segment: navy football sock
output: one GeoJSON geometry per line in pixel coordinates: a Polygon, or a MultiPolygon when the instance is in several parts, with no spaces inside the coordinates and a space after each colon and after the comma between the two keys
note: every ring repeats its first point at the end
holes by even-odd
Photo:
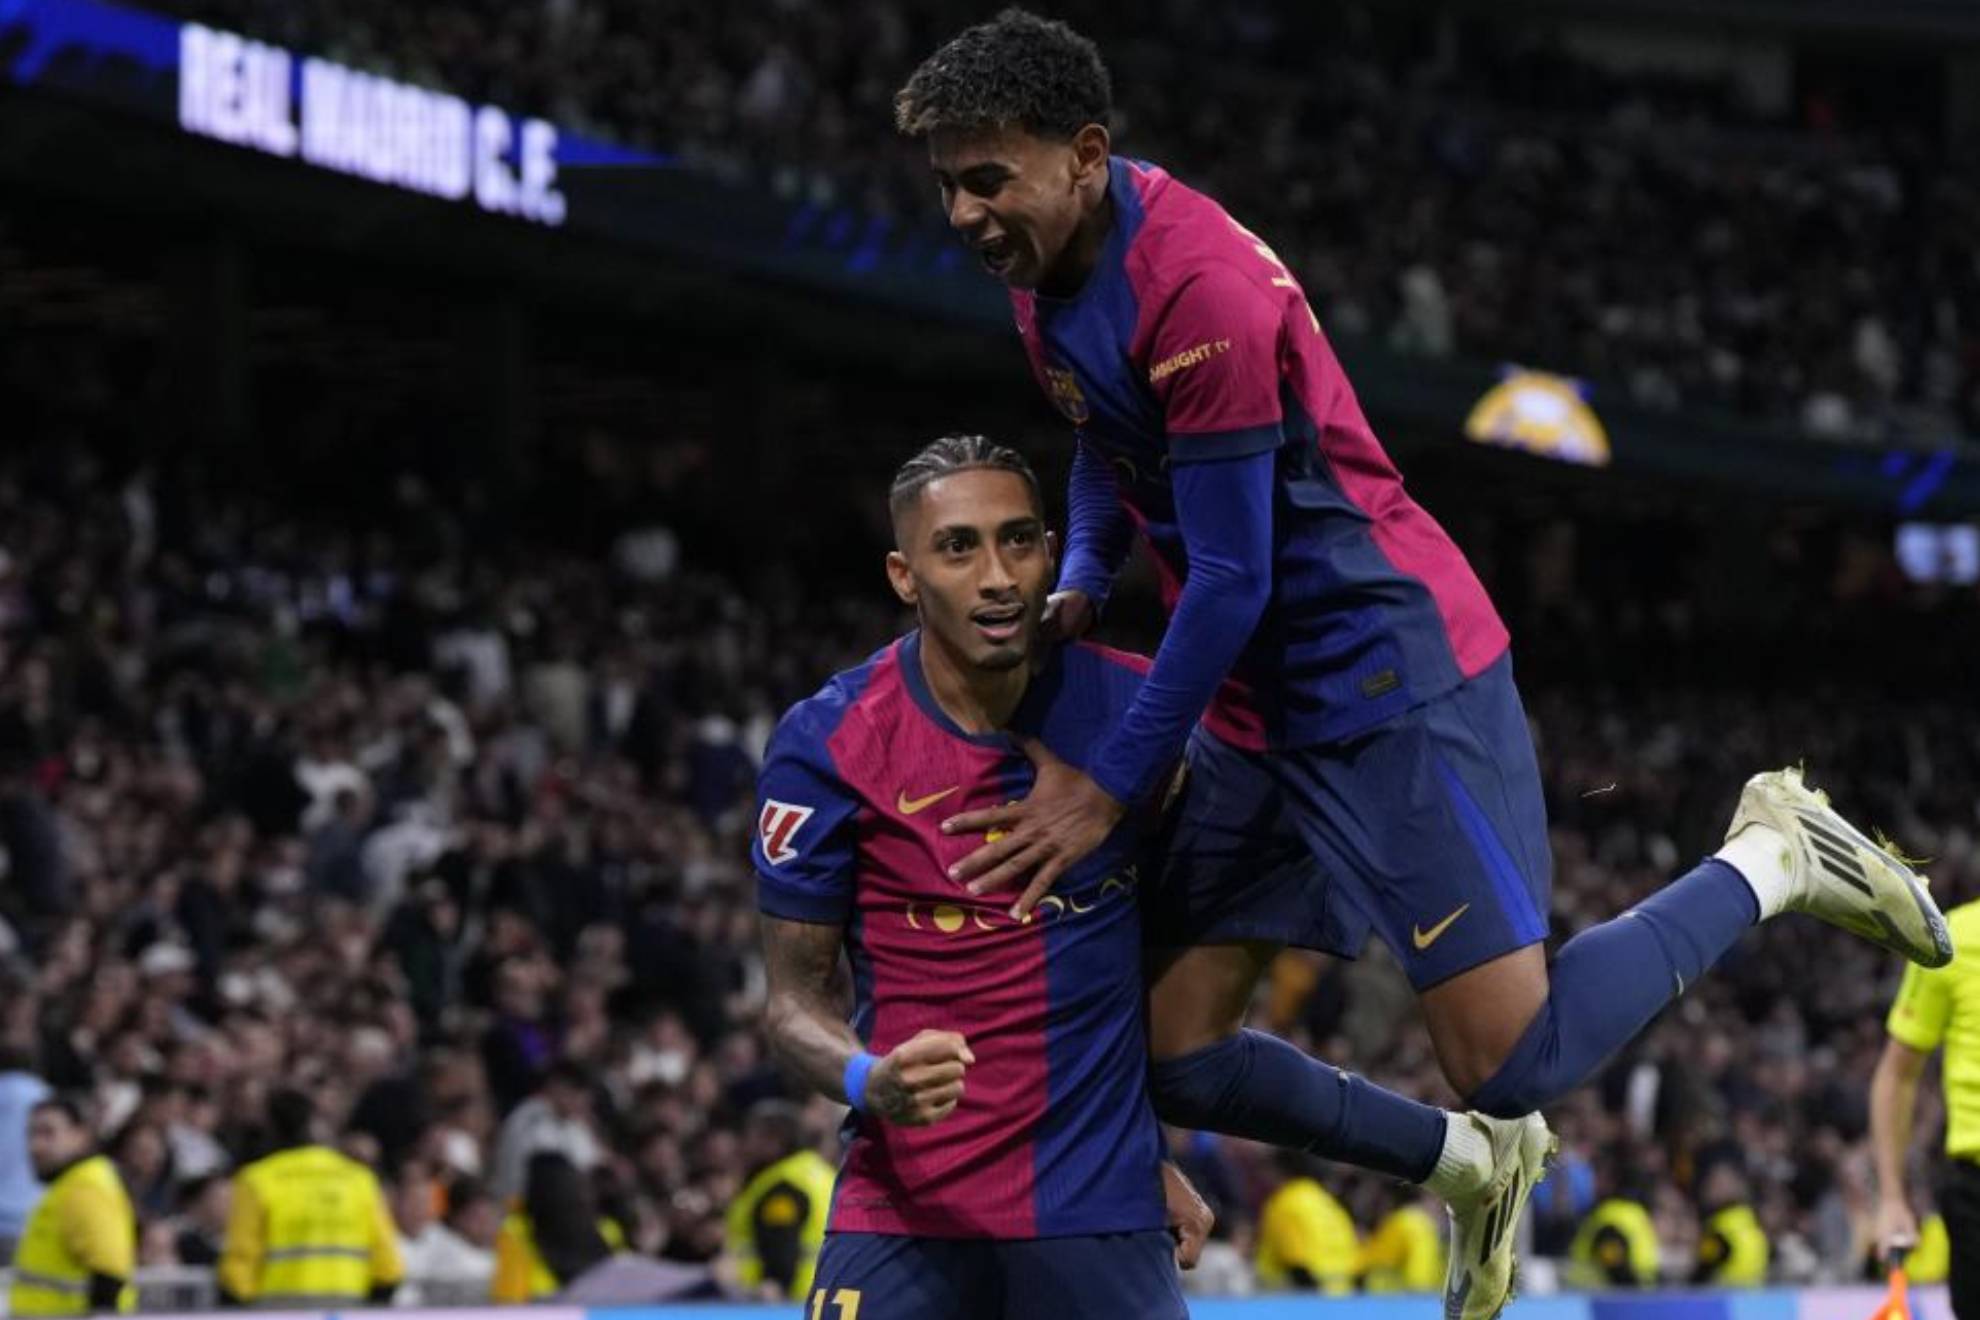
{"type": "Polygon", "coordinates": [[[1468,1099],[1473,1107],[1498,1117],[1514,1117],[1538,1110],[1580,1085],[1724,954],[1759,918],[1758,902],[1738,871],[1723,861],[1711,858],[1633,909],[1568,941],[1551,966],[1551,995],[1499,1071],[1468,1099]]]}
{"type": "Polygon", "coordinates": [[[1388,1091],[1312,1058],[1282,1040],[1261,1032],[1247,1030],[1184,1056],[1151,1063],[1149,1078],[1156,1112],[1163,1121],[1184,1128],[1217,1132],[1308,1152],[1414,1182],[1424,1182],[1435,1168],[1446,1136],[1444,1112],[1388,1091]]]}

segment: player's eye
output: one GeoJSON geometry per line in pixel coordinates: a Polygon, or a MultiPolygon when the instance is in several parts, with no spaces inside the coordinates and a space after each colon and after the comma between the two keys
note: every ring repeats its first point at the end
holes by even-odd
{"type": "Polygon", "coordinates": [[[1014,530],[1006,535],[1007,544],[1020,547],[1029,547],[1037,541],[1037,533],[1032,528],[1014,530]]]}
{"type": "Polygon", "coordinates": [[[986,200],[995,197],[1009,177],[1002,172],[989,172],[987,173],[973,173],[965,176],[960,184],[974,196],[986,200]]]}

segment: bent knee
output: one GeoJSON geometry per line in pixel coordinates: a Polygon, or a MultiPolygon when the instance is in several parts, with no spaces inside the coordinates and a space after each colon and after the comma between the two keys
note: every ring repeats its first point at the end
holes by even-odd
{"type": "Polygon", "coordinates": [[[1255,985],[1276,952],[1276,945],[1234,944],[1197,947],[1159,955],[1161,962],[1152,975],[1148,996],[1148,1035],[1150,1056],[1157,1061],[1178,1059],[1232,1038],[1241,1031],[1255,985]]]}

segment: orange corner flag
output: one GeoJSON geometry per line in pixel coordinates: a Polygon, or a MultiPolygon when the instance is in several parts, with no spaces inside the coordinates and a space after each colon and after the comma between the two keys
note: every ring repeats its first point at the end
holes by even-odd
{"type": "Polygon", "coordinates": [[[1885,1299],[1870,1320],[1911,1320],[1911,1310],[1909,1304],[1908,1281],[1901,1256],[1895,1256],[1890,1272],[1888,1291],[1885,1299]]]}

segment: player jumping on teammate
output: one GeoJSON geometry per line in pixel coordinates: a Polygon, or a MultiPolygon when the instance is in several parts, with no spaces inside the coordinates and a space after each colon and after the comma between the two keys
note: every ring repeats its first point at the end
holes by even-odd
{"type": "MultiPolygon", "coordinates": [[[[797,705],[778,726],[765,759],[755,854],[770,990],[767,1029],[776,1051],[803,1080],[857,1110],[811,1302],[826,1318],[859,1309],[865,1320],[1028,1316],[1182,1315],[1163,1229],[1158,1137],[1147,1094],[1138,901],[1152,811],[1127,815],[1026,922],[1010,917],[1006,900],[973,897],[944,873],[974,842],[937,829],[944,809],[1005,800],[1032,780],[1021,738],[1083,766],[1134,700],[1147,662],[1089,645],[1035,645],[1056,567],[1034,480],[1020,456],[974,436],[933,443],[900,471],[891,497],[898,547],[887,562],[894,591],[916,610],[921,627],[797,705]],[[833,983],[842,947],[853,971],[851,1024],[833,983]]],[[[1336,1073],[1344,1131],[1301,1135],[1290,1143],[1426,1184],[1471,1223],[1501,1217],[1545,1125],[1449,1114],[1336,1073]],[[1421,1137],[1422,1164],[1393,1161],[1348,1130],[1365,1127],[1421,1137]]],[[[1230,1105],[1272,1104],[1253,1084],[1233,1078],[1230,1105]]],[[[1494,1248],[1510,1273],[1511,1233],[1494,1248]]]]}
{"type": "MultiPolygon", "coordinates": [[[[1153,793],[1178,754],[1190,767],[1174,842],[1156,893],[1159,930],[1180,948],[1150,992],[1156,1106],[1173,1121],[1290,1144],[1284,1134],[1358,1132],[1397,1159],[1424,1159],[1424,1136],[1343,1113],[1338,1074],[1271,1038],[1240,1029],[1253,985],[1276,948],[1289,943],[1352,956],[1374,930],[1395,950],[1416,988],[1445,1078],[1481,1111],[1526,1114],[1577,1086],[1760,919],[1803,910],[1929,966],[1953,956],[1945,922],[1917,876],[1843,819],[1792,770],[1749,780],[1721,851],[1620,918],[1580,933],[1550,965],[1545,955],[1551,876],[1542,788],[1501,622],[1461,552],[1409,495],[1370,427],[1296,280],[1264,241],[1158,167],[1112,154],[1110,78],[1093,45],[1064,25],[1013,9],[952,39],[920,66],[896,98],[898,128],[925,141],[948,222],[1005,284],[1039,384],[1077,430],[1066,558],[1051,618],[1062,636],[1081,636],[1103,603],[1137,531],[1151,547],[1172,617],[1149,676],[1123,718],[1079,768],[1042,755],[1034,788],[1020,803],[961,812],[945,824],[960,835],[998,832],[952,870],[976,892],[1022,890],[1011,911],[1025,914],[1153,793]]],[[[1472,1320],[1504,1305],[1503,1215],[1455,1232],[1447,1309],[1472,1320]]]]}

